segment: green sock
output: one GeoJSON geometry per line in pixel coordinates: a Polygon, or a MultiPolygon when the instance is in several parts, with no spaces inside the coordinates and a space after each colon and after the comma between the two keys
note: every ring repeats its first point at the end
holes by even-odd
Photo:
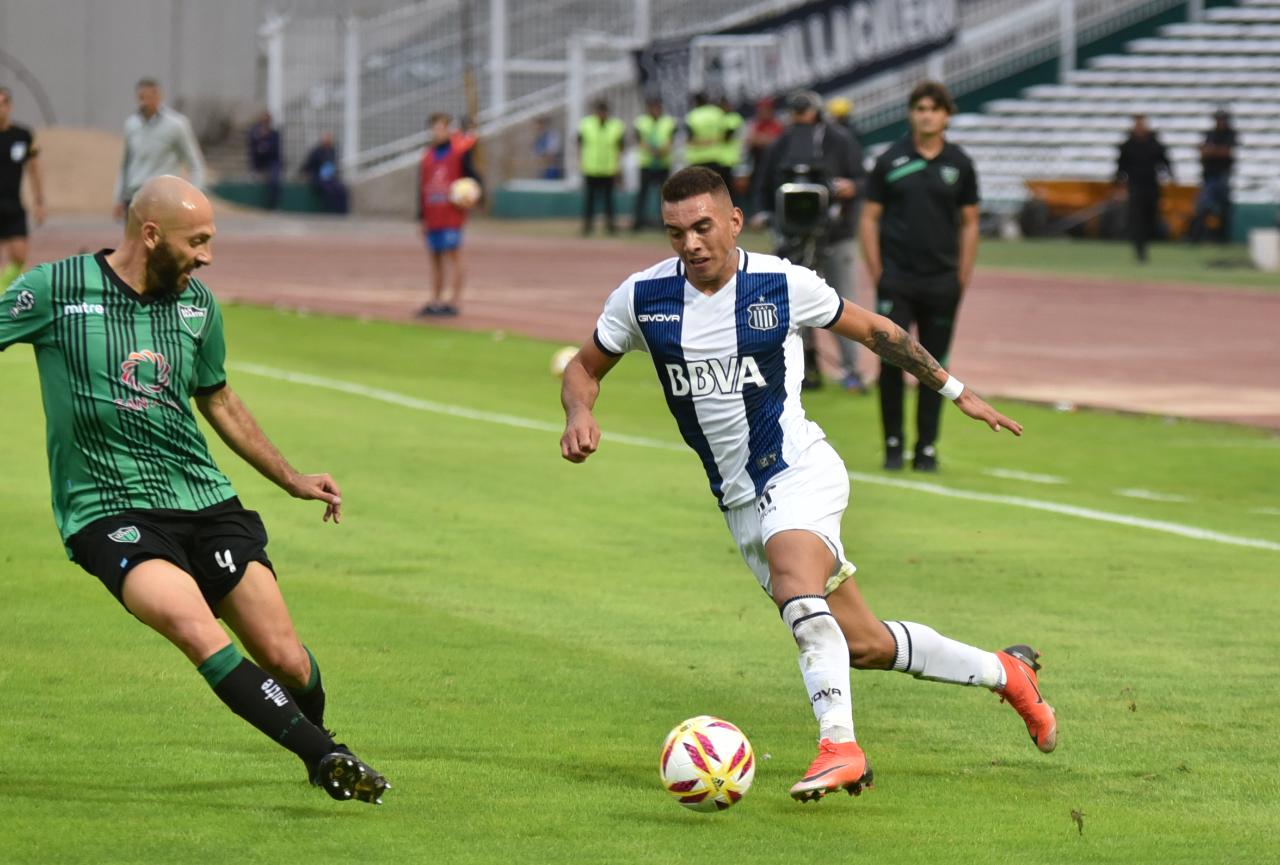
{"type": "Polygon", "coordinates": [[[323,720],[325,708],[325,694],[317,661],[314,655],[309,648],[304,646],[310,660],[311,670],[309,681],[305,687],[298,689],[289,689],[292,697],[307,719],[317,727],[323,727],[323,720]]]}
{"type": "Polygon", "coordinates": [[[201,663],[198,669],[219,698],[236,714],[281,745],[299,756],[313,769],[319,759],[334,749],[334,743],[325,731],[309,722],[287,690],[241,654],[234,644],[229,644],[201,663]]]}

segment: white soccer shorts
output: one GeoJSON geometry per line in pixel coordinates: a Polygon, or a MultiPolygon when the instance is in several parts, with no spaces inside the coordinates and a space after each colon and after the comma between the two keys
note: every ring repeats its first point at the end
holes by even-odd
{"type": "Polygon", "coordinates": [[[836,561],[825,590],[828,595],[846,578],[854,573],[855,567],[846,561],[840,537],[841,521],[849,499],[849,478],[841,458],[825,440],[819,440],[804,451],[799,460],[772,478],[763,493],[751,502],[724,512],[726,522],[745,561],[763,588],[772,597],[771,578],[764,546],[774,534],[786,530],[807,530],[820,537],[834,555],[836,561]]]}

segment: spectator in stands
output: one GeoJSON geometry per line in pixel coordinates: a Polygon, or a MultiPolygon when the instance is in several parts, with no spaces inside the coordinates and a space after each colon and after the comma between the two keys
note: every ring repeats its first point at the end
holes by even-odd
{"type": "Polygon", "coordinates": [[[620,171],[622,146],[625,135],[625,126],[621,120],[611,116],[608,101],[601,99],[594,104],[594,113],[582,119],[578,131],[580,166],[585,186],[583,236],[589,235],[593,228],[596,199],[601,199],[604,207],[606,229],[609,234],[616,233],[614,201],[614,192],[620,171]]]}
{"type": "MultiPolygon", "coordinates": [[[[866,177],[860,146],[843,128],[823,121],[821,98],[808,90],[791,94],[786,101],[793,121],[764,153],[755,172],[753,223],[758,227],[771,218],[778,187],[791,182],[819,183],[830,187],[834,210],[827,214],[816,238],[809,234],[802,238],[788,237],[777,219],[772,223],[780,237],[776,252],[804,266],[812,266],[843,298],[854,300],[857,251],[856,201],[866,177]],[[797,261],[797,257],[806,257],[805,248],[812,251],[812,261],[797,261]]],[[[857,369],[857,354],[854,342],[838,336],[842,364],[841,379],[844,389],[861,393],[866,389],[857,369]]],[[[803,387],[812,389],[821,383],[812,331],[807,328],[803,335],[805,365],[803,387]]]]}
{"type": "Polygon", "coordinates": [[[419,315],[452,317],[458,315],[465,274],[461,257],[462,231],[470,208],[478,202],[453,193],[455,183],[465,176],[481,183],[472,161],[474,137],[450,131],[451,117],[444,113],[435,113],[429,119],[431,140],[424,150],[419,171],[419,212],[432,265],[432,300],[420,310],[419,315]],[[446,282],[450,290],[450,299],[445,301],[446,282]]]}
{"type": "Polygon", "coordinates": [[[675,119],[664,112],[661,98],[651,96],[646,103],[646,112],[633,120],[634,133],[639,155],[639,186],[636,198],[632,231],[640,231],[645,227],[650,210],[648,206],[649,192],[660,202],[660,189],[669,176],[672,164],[672,153],[676,124],[675,119]]]}
{"type": "Polygon", "coordinates": [[[1129,232],[1138,262],[1146,262],[1148,242],[1157,234],[1160,192],[1160,173],[1164,173],[1172,183],[1174,174],[1165,148],[1154,131],[1149,128],[1145,115],[1135,115],[1130,135],[1120,147],[1115,179],[1116,184],[1127,182],[1129,232]]]}
{"type": "MultiPolygon", "coordinates": [[[[877,160],[869,176],[859,229],[864,259],[877,288],[877,310],[908,332],[914,323],[921,344],[945,365],[958,309],[973,272],[979,236],[979,199],[977,175],[970,159],[959,146],[947,141],[944,133],[955,108],[947,88],[938,82],[926,81],[913,88],[908,101],[910,134],[891,145],[877,160]]],[[[900,470],[903,466],[904,420],[903,413],[904,382],[903,369],[881,360],[879,386],[886,470],[900,470]]],[[[911,468],[932,473],[938,469],[936,442],[939,430],[941,398],[933,389],[921,387],[917,397],[917,434],[911,468]]]]}
{"type": "Polygon", "coordinates": [[[539,178],[549,180],[557,180],[563,178],[563,146],[561,134],[544,116],[535,120],[535,137],[532,151],[539,167],[539,178]]]}
{"type": "Polygon", "coordinates": [[[1188,239],[1193,243],[1198,243],[1202,237],[1207,217],[1212,213],[1218,220],[1216,239],[1221,243],[1229,243],[1231,210],[1230,185],[1236,141],[1236,132],[1232,126],[1229,113],[1224,109],[1219,109],[1214,116],[1215,126],[1207,133],[1200,150],[1202,170],[1202,183],[1188,235],[1188,239]]]}
{"type": "Polygon", "coordinates": [[[160,86],[153,78],[140,79],[135,88],[138,110],[126,119],[123,132],[124,146],[121,168],[115,184],[113,216],[122,220],[134,195],[146,180],[163,175],[177,175],[185,168],[190,182],[197,187],[203,187],[205,180],[204,160],[188,119],[183,115],[163,104],[160,86]]]}
{"type": "Polygon", "coordinates": [[[281,178],[283,166],[280,137],[279,132],[273,126],[270,112],[264,111],[248,132],[248,156],[251,170],[263,185],[266,193],[266,207],[273,210],[278,207],[281,188],[281,178]]]}
{"type": "Polygon", "coordinates": [[[312,192],[319,200],[324,210],[328,212],[344,214],[348,212],[348,191],[339,174],[339,165],[332,133],[324,132],[308,154],[300,170],[301,174],[307,178],[312,192]]]}
{"type": "Polygon", "coordinates": [[[28,251],[28,224],[26,211],[23,206],[20,193],[24,175],[30,183],[30,190],[34,199],[33,217],[37,227],[44,222],[44,189],[37,149],[31,131],[11,122],[11,90],[0,86],[0,254],[7,256],[7,264],[0,258],[0,294],[24,272],[28,251]]]}

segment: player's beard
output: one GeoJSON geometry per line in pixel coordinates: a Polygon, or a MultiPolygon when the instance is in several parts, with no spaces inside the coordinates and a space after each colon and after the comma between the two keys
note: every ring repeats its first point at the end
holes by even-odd
{"type": "Polygon", "coordinates": [[[155,292],[158,297],[164,298],[178,296],[186,286],[183,277],[190,271],[184,269],[175,255],[165,243],[161,242],[156,248],[147,254],[146,264],[148,289],[155,292]]]}

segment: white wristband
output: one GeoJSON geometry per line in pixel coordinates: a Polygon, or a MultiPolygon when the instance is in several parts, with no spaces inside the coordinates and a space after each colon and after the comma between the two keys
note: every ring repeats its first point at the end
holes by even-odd
{"type": "Polygon", "coordinates": [[[950,375],[947,381],[938,391],[939,394],[949,400],[955,400],[961,395],[965,387],[963,383],[953,375],[950,375]]]}

